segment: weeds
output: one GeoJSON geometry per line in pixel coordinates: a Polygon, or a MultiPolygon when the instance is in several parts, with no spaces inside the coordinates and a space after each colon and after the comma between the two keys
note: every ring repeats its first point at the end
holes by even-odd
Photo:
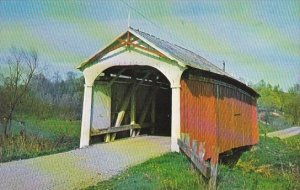
{"type": "Polygon", "coordinates": [[[58,120],[45,121],[32,118],[27,118],[26,123],[26,127],[20,128],[14,121],[13,124],[15,125],[11,135],[7,137],[2,137],[0,140],[0,162],[5,162],[15,160],[35,157],[70,150],[79,147],[79,134],[80,126],[78,121],[73,122],[58,120]]]}
{"type": "Polygon", "coordinates": [[[60,152],[68,150],[73,149],[78,146],[77,143],[69,139],[70,140],[66,139],[64,141],[60,141],[55,139],[51,140],[49,140],[35,136],[29,135],[16,135],[7,137],[0,139],[0,162],[7,162],[7,161],[23,159],[28,158],[60,152]]]}

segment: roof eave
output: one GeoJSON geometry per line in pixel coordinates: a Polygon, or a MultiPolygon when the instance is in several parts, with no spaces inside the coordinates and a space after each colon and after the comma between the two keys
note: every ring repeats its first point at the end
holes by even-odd
{"type": "Polygon", "coordinates": [[[121,37],[127,33],[129,31],[126,31],[122,33],[116,37],[109,43],[103,48],[101,49],[96,53],[90,57],[85,61],[81,63],[81,64],[76,67],[76,69],[83,70],[81,69],[92,61],[90,60],[92,60],[97,56],[100,54],[114,42],[121,37]]]}

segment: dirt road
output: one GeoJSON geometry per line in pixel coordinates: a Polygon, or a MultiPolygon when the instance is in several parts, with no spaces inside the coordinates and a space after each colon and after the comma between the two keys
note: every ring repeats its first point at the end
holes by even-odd
{"type": "Polygon", "coordinates": [[[82,149],[77,149],[72,151],[29,159],[4,163],[0,163],[0,190],[21,189],[26,189],[30,190],[35,189],[80,189],[95,184],[100,181],[107,179],[117,174],[128,167],[134,165],[144,162],[150,158],[155,157],[170,151],[170,138],[168,137],[144,136],[116,141],[111,143],[103,144],[98,144],[82,149]]]}

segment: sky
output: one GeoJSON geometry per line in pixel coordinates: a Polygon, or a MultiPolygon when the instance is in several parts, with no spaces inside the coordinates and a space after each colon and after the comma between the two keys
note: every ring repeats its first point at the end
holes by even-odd
{"type": "MultiPolygon", "coordinates": [[[[75,1],[0,0],[0,60],[4,60],[12,47],[18,47],[27,50],[36,50],[42,63],[47,66],[47,76],[51,78],[55,72],[60,72],[62,75],[69,71],[80,73],[76,68],[79,64],[107,45],[128,27],[128,16],[130,12],[130,26],[193,51],[221,68],[223,59],[226,63],[226,71],[236,78],[248,83],[256,83],[262,79],[274,85],[279,84],[282,89],[286,90],[294,84],[300,82],[300,0],[289,0],[281,1],[271,0],[267,1],[263,0],[229,0],[219,1],[165,0],[103,0],[75,1]]],[[[0,61],[0,68],[3,68],[4,61],[0,61]]]]}

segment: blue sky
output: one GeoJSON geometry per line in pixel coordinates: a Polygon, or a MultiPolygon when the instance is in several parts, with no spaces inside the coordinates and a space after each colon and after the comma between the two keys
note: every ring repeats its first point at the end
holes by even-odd
{"type": "Polygon", "coordinates": [[[242,78],[247,82],[255,83],[262,79],[273,84],[278,84],[285,90],[297,82],[300,83],[300,1],[295,0],[277,1],[248,1],[244,0],[212,1],[149,1],[145,0],[77,1],[33,1],[27,0],[21,1],[10,1],[0,0],[0,57],[5,57],[12,46],[37,50],[42,62],[48,65],[48,74],[50,78],[56,70],[63,74],[69,71],[76,71],[75,67],[108,43],[127,28],[127,20],[129,11],[131,15],[130,22],[131,26],[152,34],[158,37],[189,49],[221,67],[223,59],[226,63],[226,70],[236,78],[242,78]]]}

